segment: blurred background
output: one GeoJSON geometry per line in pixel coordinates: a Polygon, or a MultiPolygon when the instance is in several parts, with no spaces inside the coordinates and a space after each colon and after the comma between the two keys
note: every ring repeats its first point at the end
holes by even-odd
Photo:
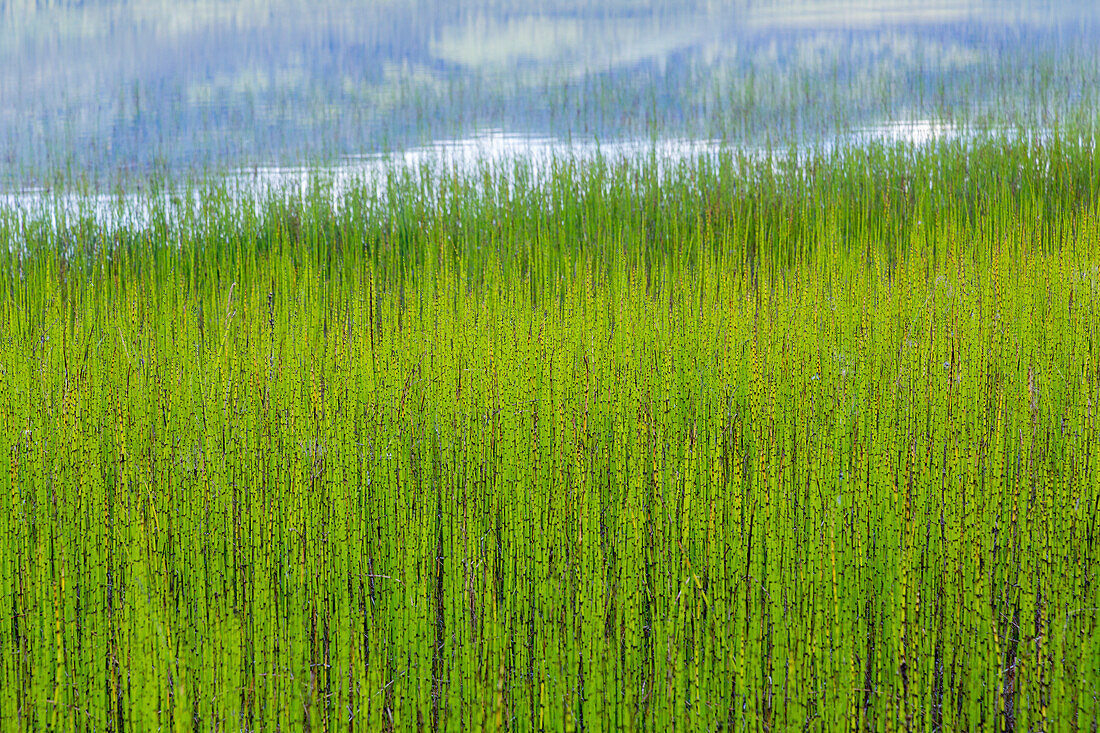
{"type": "Polygon", "coordinates": [[[494,140],[522,149],[525,139],[564,146],[586,142],[686,140],[750,146],[814,145],[854,133],[916,141],[946,130],[1091,125],[1100,73],[1100,13],[1095,2],[817,0],[721,2],[714,0],[313,0],[304,3],[287,0],[0,0],[0,170],[5,187],[34,186],[58,177],[103,183],[272,166],[327,164],[447,141],[494,140]]]}

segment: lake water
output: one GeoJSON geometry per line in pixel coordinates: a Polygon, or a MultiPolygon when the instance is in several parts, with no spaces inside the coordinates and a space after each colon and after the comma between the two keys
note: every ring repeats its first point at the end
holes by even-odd
{"type": "Polygon", "coordinates": [[[298,178],[319,166],[355,174],[388,159],[419,161],[426,157],[465,161],[600,150],[631,154],[659,145],[675,157],[728,145],[750,150],[773,144],[827,145],[857,137],[922,142],[971,129],[1036,129],[1090,117],[1100,85],[1100,13],[1095,2],[1052,2],[933,0],[774,0],[770,2],[719,2],[715,0],[547,0],[387,0],[291,2],[287,0],[107,0],[87,2],[0,1],[0,183],[6,191],[40,195],[44,188],[84,181],[99,189],[154,177],[178,180],[209,175],[248,176],[267,182],[298,178]]]}

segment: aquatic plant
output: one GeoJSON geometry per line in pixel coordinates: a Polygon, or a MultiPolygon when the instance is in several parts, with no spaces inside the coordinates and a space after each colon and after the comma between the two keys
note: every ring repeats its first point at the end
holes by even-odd
{"type": "Polygon", "coordinates": [[[347,192],[336,205],[327,187],[245,201],[209,187],[189,215],[155,210],[147,226],[111,227],[60,212],[49,221],[0,216],[0,394],[0,497],[0,728],[11,729],[754,729],[1089,729],[1099,722],[1097,397],[1100,336],[1100,177],[1092,138],[1059,133],[1043,140],[848,149],[820,155],[704,158],[664,170],[654,162],[557,162],[545,178],[526,168],[404,173],[347,192]]]}

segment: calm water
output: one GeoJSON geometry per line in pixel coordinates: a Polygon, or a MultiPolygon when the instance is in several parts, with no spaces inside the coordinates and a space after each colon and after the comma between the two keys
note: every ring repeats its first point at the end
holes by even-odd
{"type": "Polygon", "coordinates": [[[0,0],[0,183],[9,191],[76,179],[106,185],[156,174],[175,179],[214,172],[250,171],[257,177],[295,176],[301,167],[333,163],[353,169],[381,153],[495,156],[597,146],[634,150],[655,141],[680,153],[719,145],[818,144],[857,135],[920,141],[971,127],[1045,127],[1092,115],[1100,80],[1100,13],[1095,2],[900,0],[721,2],[714,0],[448,0],[291,1],[287,0],[0,0]]]}

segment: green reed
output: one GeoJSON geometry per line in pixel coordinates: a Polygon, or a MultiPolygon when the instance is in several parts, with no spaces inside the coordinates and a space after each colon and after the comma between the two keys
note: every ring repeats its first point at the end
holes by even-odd
{"type": "Polygon", "coordinates": [[[88,219],[0,223],[9,246],[0,257],[0,483],[0,724],[4,729],[679,730],[873,729],[877,730],[1088,729],[1100,721],[1097,432],[1093,408],[1100,393],[1100,177],[1091,140],[1058,134],[1046,142],[849,149],[827,155],[723,156],[661,169],[656,162],[558,161],[546,177],[528,165],[465,174],[428,169],[356,188],[334,206],[328,187],[245,202],[210,187],[192,213],[159,210],[147,227],[111,230],[88,219]]]}

